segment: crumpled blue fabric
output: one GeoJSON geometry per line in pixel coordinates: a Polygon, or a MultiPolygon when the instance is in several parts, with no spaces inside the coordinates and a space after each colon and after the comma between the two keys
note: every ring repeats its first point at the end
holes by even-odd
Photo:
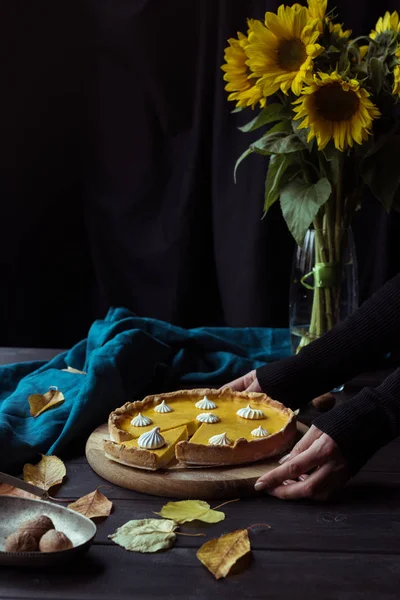
{"type": "Polygon", "coordinates": [[[290,355],[290,338],[288,329],[266,328],[215,328],[207,327],[184,329],[156,319],[138,317],[125,308],[111,308],[104,319],[95,321],[89,330],[88,337],[50,361],[39,361],[13,364],[0,367],[0,470],[8,472],[20,471],[26,462],[34,462],[43,454],[55,454],[61,457],[99,425],[106,422],[109,412],[129,400],[142,398],[149,393],[159,393],[177,389],[208,387],[218,387],[247,372],[262,365],[290,355]],[[28,399],[30,394],[46,392],[52,386],[56,386],[65,396],[64,402],[34,418],[30,414],[28,399]],[[83,374],[63,371],[68,366],[87,372],[83,374]]]}

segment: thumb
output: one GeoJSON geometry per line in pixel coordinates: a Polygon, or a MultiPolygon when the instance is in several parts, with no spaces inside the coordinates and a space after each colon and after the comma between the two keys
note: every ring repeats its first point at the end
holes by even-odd
{"type": "Polygon", "coordinates": [[[248,392],[262,392],[262,390],[257,378],[255,377],[254,381],[247,387],[245,391],[248,392]]]}

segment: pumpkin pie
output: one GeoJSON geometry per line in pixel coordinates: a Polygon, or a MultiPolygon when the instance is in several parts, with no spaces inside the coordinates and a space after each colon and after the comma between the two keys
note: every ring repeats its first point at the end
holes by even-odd
{"type": "Polygon", "coordinates": [[[252,462],[281,454],[293,444],[296,434],[296,418],[293,411],[262,393],[233,391],[229,387],[221,390],[211,389],[184,390],[149,396],[140,401],[127,403],[110,414],[108,424],[110,440],[105,441],[105,452],[110,459],[135,467],[155,470],[166,466],[174,457],[185,466],[226,466],[252,462]]]}

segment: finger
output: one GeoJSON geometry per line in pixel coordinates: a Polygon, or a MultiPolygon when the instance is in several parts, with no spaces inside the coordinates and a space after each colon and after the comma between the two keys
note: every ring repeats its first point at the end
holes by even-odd
{"type": "Polygon", "coordinates": [[[254,370],[224,385],[220,389],[228,387],[236,391],[243,391],[251,385],[256,377],[254,370]]]}
{"type": "Polygon", "coordinates": [[[335,488],[342,485],[343,479],[340,474],[335,470],[335,462],[331,461],[318,469],[304,480],[296,482],[291,485],[281,485],[273,489],[268,491],[268,494],[283,499],[299,499],[303,498],[326,499],[335,488]]]}
{"type": "Polygon", "coordinates": [[[262,390],[259,383],[257,378],[256,377],[249,387],[247,387],[245,391],[248,392],[261,392],[262,390]]]}
{"type": "Polygon", "coordinates": [[[269,472],[263,475],[255,482],[255,490],[272,489],[278,486],[286,479],[296,479],[301,475],[320,465],[327,460],[328,456],[324,456],[321,450],[321,445],[317,439],[308,449],[269,472]]]}
{"type": "Polygon", "coordinates": [[[291,452],[282,457],[278,462],[282,465],[284,463],[308,449],[322,434],[320,430],[313,426],[312,426],[293,448],[291,452]]]}

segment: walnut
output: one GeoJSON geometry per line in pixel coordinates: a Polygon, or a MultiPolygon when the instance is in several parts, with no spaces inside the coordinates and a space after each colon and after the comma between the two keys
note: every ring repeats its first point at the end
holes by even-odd
{"type": "Polygon", "coordinates": [[[39,542],[39,550],[42,552],[55,552],[69,549],[73,547],[71,540],[63,533],[54,529],[51,529],[44,534],[41,538],[39,542]]]}
{"type": "Polygon", "coordinates": [[[30,552],[38,550],[38,543],[34,537],[28,532],[24,531],[20,531],[12,534],[8,536],[6,541],[5,548],[5,552],[30,552]]]}
{"type": "Polygon", "coordinates": [[[24,522],[20,524],[17,531],[20,532],[29,532],[35,539],[38,544],[40,539],[48,530],[54,529],[54,525],[51,519],[48,516],[42,515],[35,518],[24,522]]]}

